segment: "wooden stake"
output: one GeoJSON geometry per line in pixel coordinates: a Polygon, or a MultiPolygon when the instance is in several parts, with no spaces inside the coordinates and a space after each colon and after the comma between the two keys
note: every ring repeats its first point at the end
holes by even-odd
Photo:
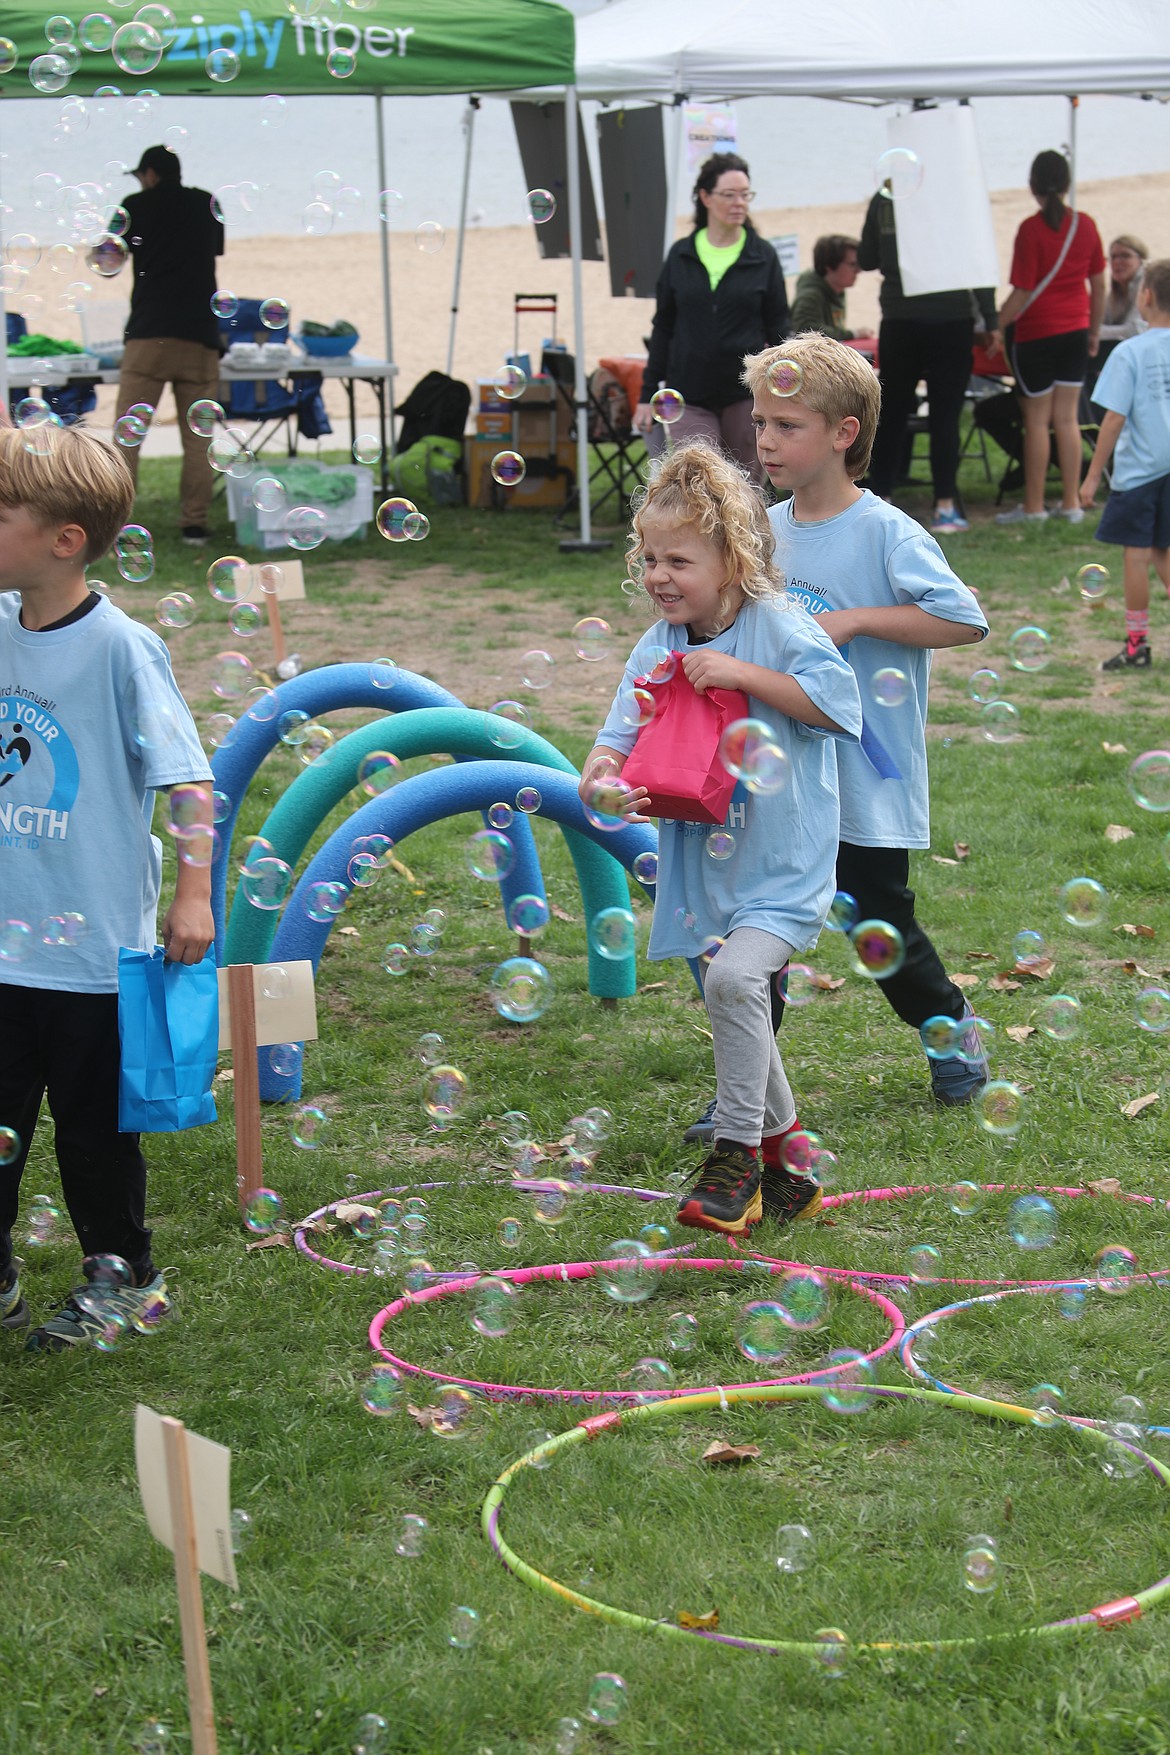
{"type": "Polygon", "coordinates": [[[227,970],[231,1030],[237,1161],[237,1184],[240,1207],[244,1210],[256,1189],[262,1186],[263,1176],[256,1024],[254,1000],[253,968],[251,964],[233,964],[227,970]]]}
{"type": "Polygon", "coordinates": [[[173,1548],[189,1706],[193,1755],[217,1755],[217,1742],[192,1503],[185,1428],[180,1420],[164,1416],[161,1422],[173,1535],[173,1548]]]}
{"type": "Polygon", "coordinates": [[[286,647],[278,598],[275,592],[265,594],[265,599],[270,630],[272,636],[274,655],[274,664],[278,667],[286,658],[286,647]]]}

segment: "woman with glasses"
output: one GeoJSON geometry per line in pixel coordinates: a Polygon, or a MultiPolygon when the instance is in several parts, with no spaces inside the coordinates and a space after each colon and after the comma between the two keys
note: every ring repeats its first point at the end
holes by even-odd
{"type": "Polygon", "coordinates": [[[1098,354],[1089,361],[1085,382],[1085,391],[1090,400],[1096,381],[1107,358],[1120,341],[1128,339],[1144,330],[1147,326],[1137,309],[1138,295],[1142,287],[1144,270],[1150,251],[1140,239],[1124,233],[1112,241],[1107,252],[1109,273],[1098,354]]]}
{"type": "Polygon", "coordinates": [[[741,380],[743,357],[781,341],[788,330],[788,302],[777,251],[753,229],[748,212],[755,193],[751,188],[747,163],[735,154],[713,154],[703,163],[694,187],[695,221],[691,234],[672,245],[658,281],[649,355],[634,421],[653,456],[665,449],[668,432],[673,443],[701,435],[725,450],[762,485],[765,479],[758,461],[751,415],[752,401],[741,380]],[[685,401],[685,413],[667,426],[656,420],[650,400],[661,386],[677,391],[685,401]]]}

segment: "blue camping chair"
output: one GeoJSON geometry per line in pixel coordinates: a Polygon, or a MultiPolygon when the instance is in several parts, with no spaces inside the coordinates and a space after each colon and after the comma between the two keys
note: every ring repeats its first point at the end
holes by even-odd
{"type": "MultiPolygon", "coordinates": [[[[331,430],[326,418],[322,427],[323,405],[319,407],[321,379],[320,374],[298,375],[290,386],[278,380],[221,380],[221,404],[229,421],[252,423],[247,439],[248,448],[256,454],[281,426],[285,428],[288,455],[296,453],[296,436],[292,423],[295,417],[298,430],[312,437],[331,430]]],[[[288,341],[289,328],[268,329],[260,320],[260,300],[241,298],[234,316],[218,320],[222,346],[225,351],[235,342],[248,341],[259,343],[288,341]]]]}
{"type": "MultiPolygon", "coordinates": [[[[75,424],[97,407],[96,391],[91,381],[57,388],[47,388],[42,391],[43,398],[65,426],[75,424]]],[[[10,347],[28,333],[25,317],[14,312],[6,312],[6,345],[10,347]]],[[[14,416],[15,403],[21,399],[18,395],[10,402],[10,415],[14,416]]]]}

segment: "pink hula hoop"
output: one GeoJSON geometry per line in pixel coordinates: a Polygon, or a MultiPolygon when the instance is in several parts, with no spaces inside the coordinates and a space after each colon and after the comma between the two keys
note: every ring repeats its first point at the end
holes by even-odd
{"type": "MultiPolygon", "coordinates": [[[[804,1266],[828,1278],[858,1281],[865,1285],[903,1286],[913,1284],[943,1287],[1054,1290],[1084,1277],[1070,1273],[1054,1279],[1019,1280],[1007,1278],[975,1279],[932,1277],[926,1282],[916,1281],[913,1275],[885,1273],[857,1268],[837,1268],[773,1257],[752,1250],[752,1258],[783,1267],[804,1266]]],[[[1099,1191],[1083,1187],[1041,1186],[988,1184],[979,1186],[984,1193],[1050,1194],[1065,1197],[1115,1198],[1134,1204],[1156,1206],[1159,1202],[1152,1196],[1122,1191],[1102,1197],[1099,1191]]],[[[941,1193],[947,1185],[907,1185],[845,1192],[825,1196],[821,1210],[846,1207],[855,1202],[874,1202],[941,1193]]],[[[1169,1268],[1143,1270],[1143,1278],[1156,1281],[1170,1277],[1169,1268]]]]}
{"type": "MultiPolygon", "coordinates": [[[[860,1363],[871,1364],[896,1348],[905,1329],[905,1319],[898,1306],[879,1291],[845,1277],[841,1283],[856,1295],[870,1300],[892,1326],[888,1337],[859,1360],[851,1360],[796,1376],[760,1380],[750,1385],[738,1384],[712,1385],[702,1392],[689,1388],[657,1392],[630,1390],[579,1390],[493,1383],[422,1367],[393,1353],[383,1343],[383,1332],[390,1322],[405,1311],[444,1297],[470,1290],[484,1278],[500,1278],[518,1287],[539,1281],[570,1281],[594,1278],[599,1264],[592,1261],[527,1267],[479,1277],[450,1280],[398,1298],[378,1312],[369,1328],[370,1345],[380,1358],[410,1376],[469,1389],[495,1400],[519,1399],[584,1404],[628,1405],[647,1400],[668,1400],[677,1395],[712,1392],[722,1389],[830,1382],[860,1363]]],[[[741,1270],[744,1258],[657,1257],[657,1264],[682,1271],[741,1270]]],[[[767,1263],[777,1275],[796,1264],[767,1263]]]]}

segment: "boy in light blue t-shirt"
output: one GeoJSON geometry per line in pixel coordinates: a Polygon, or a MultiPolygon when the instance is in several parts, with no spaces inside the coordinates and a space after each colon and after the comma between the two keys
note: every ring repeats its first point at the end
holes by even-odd
{"type": "MultiPolygon", "coordinates": [[[[988,629],[974,596],[952,572],[936,541],[904,513],[854,484],[867,468],[880,405],[879,381],[862,355],[831,338],[808,332],[745,360],[745,381],[752,391],[759,457],[775,489],[790,496],[769,513],[777,538],[777,559],[791,594],[802,601],[848,659],[858,680],[864,718],[859,743],[838,748],[841,827],[836,863],[836,885],[856,903],[856,919],[885,921],[898,929],[904,944],[903,963],[880,981],[886,997],[901,1019],[919,1032],[927,1021],[943,1017],[959,1026],[973,1015],[916,918],[909,879],[909,851],[929,847],[929,803],[925,732],[930,649],[980,641],[988,629]]],[[[930,1032],[933,1094],[943,1104],[969,1103],[987,1081],[989,1071],[973,1023],[950,1033],[930,1032]]]]}
{"type": "Polygon", "coordinates": [[[55,1149],[66,1206],[82,1248],[86,1281],[26,1339],[31,1351],[58,1352],[95,1340],[114,1318],[139,1330],[154,1325],[170,1308],[165,1280],[153,1263],[145,1219],[146,1168],[137,1133],[119,1132],[118,949],[154,950],[162,848],[149,831],[156,791],[189,784],[208,832],[181,848],[175,894],[160,929],[169,962],[200,962],[213,937],[210,891],[211,772],[161,639],[88,586],[85,569],[109,549],[133,505],[134,486],[122,457],[90,432],[49,426],[38,428],[35,448],[14,428],[0,429],[0,893],[7,918],[0,947],[0,1330],[19,1330],[30,1322],[11,1247],[21,1178],[45,1095],[55,1124],[55,1149]],[[99,1301],[88,1282],[102,1280],[99,1301]]]}
{"type": "Polygon", "coordinates": [[[1093,390],[1093,402],[1105,409],[1092,462],[1081,486],[1081,504],[1090,508],[1109,460],[1114,458],[1110,494],[1097,528],[1096,540],[1123,546],[1126,641],[1121,651],[1101,664],[1104,671],[1149,667],[1149,572],[1151,563],[1170,594],[1170,259],[1149,263],[1138,298],[1138,310],[1149,326],[1144,332],[1120,343],[1109,356],[1093,390]]]}
{"type": "MultiPolygon", "coordinates": [[[[680,1224],[741,1236],[766,1213],[784,1220],[813,1215],[822,1203],[818,1185],[784,1167],[785,1139],[797,1129],[796,1108],[775,1041],[769,1002],[774,979],[793,953],[814,943],[832,900],[838,823],[835,750],[858,736],[861,709],[852,671],[808,612],[783,595],[773,557],[775,542],[757,491],[737,467],[702,441],[680,446],[656,462],[635,517],[629,562],[659,616],[635,647],[597,743],[583,767],[580,793],[587,804],[622,769],[636,742],[640,715],[632,693],[637,679],[656,670],[664,647],[699,696],[709,689],[742,689],[751,716],[767,720],[786,785],[739,779],[722,825],[672,819],[661,823],[650,959],[702,957],[704,994],[712,1031],[717,1080],[713,1146],[677,1209],[680,1224]]],[[[649,799],[645,788],[618,788],[609,807],[637,820],[649,799]]]]}

